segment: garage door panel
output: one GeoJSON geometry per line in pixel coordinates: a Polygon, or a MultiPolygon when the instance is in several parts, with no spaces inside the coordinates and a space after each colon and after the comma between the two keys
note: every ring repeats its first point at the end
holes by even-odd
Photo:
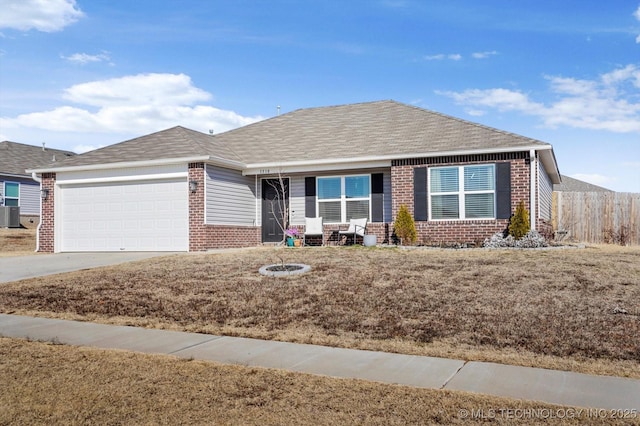
{"type": "Polygon", "coordinates": [[[62,186],[60,199],[61,205],[60,219],[61,223],[61,251],[188,251],[188,188],[186,179],[172,180],[67,186],[62,186]]]}

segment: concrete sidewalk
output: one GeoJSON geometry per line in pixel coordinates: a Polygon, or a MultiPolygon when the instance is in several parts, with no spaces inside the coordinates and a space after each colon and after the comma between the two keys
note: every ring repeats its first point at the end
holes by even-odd
{"type": "Polygon", "coordinates": [[[623,409],[640,411],[640,380],[614,377],[595,376],[569,372],[429,357],[327,347],[321,346],[150,329],[0,314],[0,336],[21,338],[108,349],[120,349],[226,363],[282,369],[290,371],[360,379],[418,387],[467,391],[519,399],[535,400],[562,405],[607,409],[623,409]]]}

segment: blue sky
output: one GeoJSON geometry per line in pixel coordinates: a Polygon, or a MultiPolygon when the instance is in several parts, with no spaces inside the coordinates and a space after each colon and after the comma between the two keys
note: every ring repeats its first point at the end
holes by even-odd
{"type": "Polygon", "coordinates": [[[475,1],[349,0],[290,1],[200,0],[162,1],[156,0],[0,0],[0,139],[82,152],[178,125],[205,132],[212,129],[217,133],[275,115],[279,104],[282,113],[301,108],[391,99],[553,143],[561,173],[620,191],[640,192],[640,1],[567,0],[554,2],[493,0],[475,1]]]}

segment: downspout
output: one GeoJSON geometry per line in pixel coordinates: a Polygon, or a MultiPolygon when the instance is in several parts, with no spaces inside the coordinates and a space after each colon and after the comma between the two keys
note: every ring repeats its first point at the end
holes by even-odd
{"type": "Polygon", "coordinates": [[[530,152],[530,230],[536,230],[536,219],[537,215],[536,202],[536,186],[537,166],[537,162],[536,153],[535,149],[531,149],[530,152]]]}
{"type": "MultiPolygon", "coordinates": [[[[39,252],[39,240],[40,230],[42,223],[43,218],[42,211],[42,205],[43,201],[39,193],[39,208],[40,216],[36,232],[36,247],[35,252],[39,252]]],[[[42,191],[42,180],[38,177],[36,172],[32,172],[32,179],[40,184],[40,191],[42,191]]]]}

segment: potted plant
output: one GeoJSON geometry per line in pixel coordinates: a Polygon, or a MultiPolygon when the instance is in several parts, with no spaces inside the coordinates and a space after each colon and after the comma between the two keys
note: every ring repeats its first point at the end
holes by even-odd
{"type": "Polygon", "coordinates": [[[296,246],[300,246],[300,242],[299,237],[300,237],[299,232],[297,228],[289,228],[285,231],[287,246],[291,247],[296,246]]]}

